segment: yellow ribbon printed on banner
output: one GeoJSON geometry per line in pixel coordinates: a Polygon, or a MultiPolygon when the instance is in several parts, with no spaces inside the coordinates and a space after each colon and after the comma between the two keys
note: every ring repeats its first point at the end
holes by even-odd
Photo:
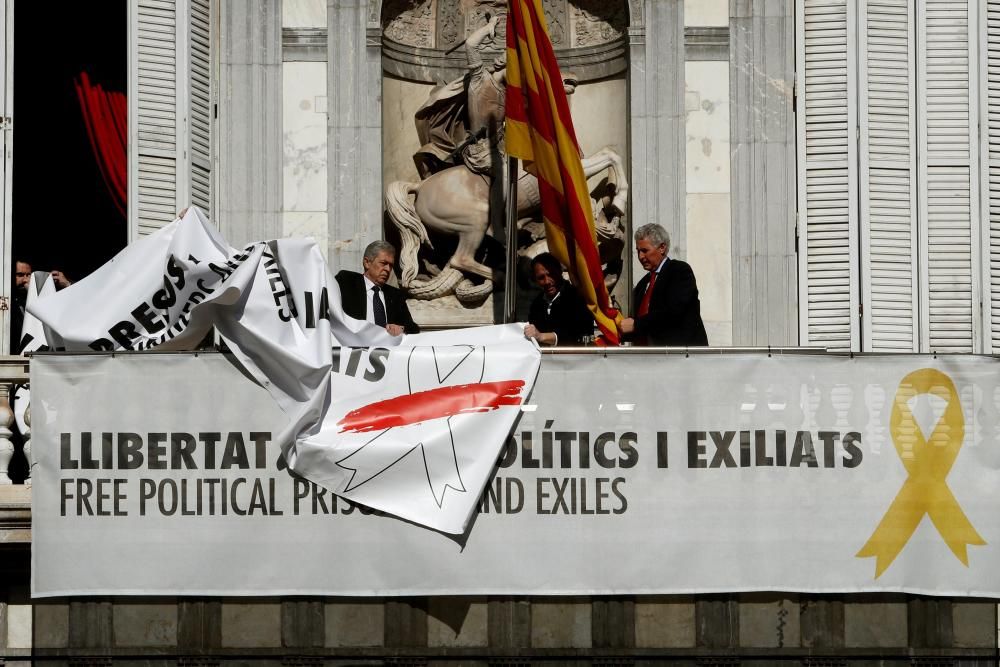
{"type": "Polygon", "coordinates": [[[964,513],[945,480],[961,448],[964,437],[964,419],[958,394],[951,378],[938,370],[926,368],[909,373],[901,382],[893,402],[890,419],[890,432],[897,452],[909,476],[871,537],[858,553],[857,557],[876,557],[876,579],[884,572],[904,548],[926,513],[929,517],[949,548],[964,565],[968,566],[967,544],[981,545],[986,544],[964,513]],[[909,405],[910,400],[921,394],[930,394],[947,402],[945,410],[927,438],[917,424],[909,405]]]}

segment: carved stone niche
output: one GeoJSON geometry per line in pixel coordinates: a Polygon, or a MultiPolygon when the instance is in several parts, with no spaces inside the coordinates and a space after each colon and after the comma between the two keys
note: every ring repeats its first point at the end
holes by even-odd
{"type": "MultiPolygon", "coordinates": [[[[461,77],[468,67],[463,42],[472,32],[486,24],[489,16],[500,16],[496,39],[484,49],[490,59],[504,50],[507,0],[385,0],[383,4],[383,68],[387,74],[411,81],[435,84],[461,77]]],[[[571,68],[581,84],[623,73],[627,70],[628,4],[623,0],[543,0],[546,17],[557,58],[564,69],[571,68]]]]}
{"type": "MultiPolygon", "coordinates": [[[[465,111],[452,112],[447,105],[454,98],[463,104],[470,86],[461,80],[471,69],[465,42],[498,17],[494,36],[483,39],[476,50],[487,72],[504,49],[508,0],[384,0],[382,8],[383,116],[383,168],[386,238],[398,246],[397,266],[399,286],[408,293],[410,310],[421,326],[442,327],[494,323],[494,280],[502,284],[505,261],[504,240],[490,237],[502,215],[503,125],[463,150],[463,142],[473,130],[465,111]],[[477,224],[486,226],[487,235],[473,257],[461,261],[463,234],[472,234],[465,219],[447,229],[440,219],[456,215],[455,210],[480,210],[477,224]],[[448,136],[429,164],[425,159],[429,140],[433,144],[442,132],[448,136]],[[486,166],[478,171],[468,152],[483,146],[486,166]],[[445,119],[428,132],[428,118],[445,119]],[[489,208],[488,224],[480,211],[489,208]]],[[[585,161],[609,288],[614,288],[621,271],[627,242],[627,70],[628,3],[624,0],[542,0],[549,30],[563,74],[573,74],[575,92],[570,98],[578,139],[590,162],[585,161]]],[[[519,207],[518,237],[519,311],[534,297],[525,272],[529,258],[546,248],[539,212],[519,207]]],[[[623,303],[627,301],[625,280],[614,291],[623,303]]]]}

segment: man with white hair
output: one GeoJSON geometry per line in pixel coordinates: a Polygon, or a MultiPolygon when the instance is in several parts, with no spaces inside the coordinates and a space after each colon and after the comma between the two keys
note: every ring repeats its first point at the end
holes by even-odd
{"type": "Polygon", "coordinates": [[[406,304],[405,294],[387,283],[395,264],[396,252],[392,244],[379,240],[371,243],[366,247],[363,258],[363,274],[343,269],[335,277],[340,287],[344,312],[355,319],[366,320],[386,329],[390,335],[397,336],[407,333],[419,333],[419,327],[413,320],[406,304]]]}
{"type": "Polygon", "coordinates": [[[622,321],[621,332],[636,345],[669,346],[707,346],[707,335],[700,314],[700,304],[695,276],[690,266],[681,260],[668,258],[670,239],[668,233],[661,225],[653,223],[639,227],[634,233],[638,260],[647,273],[634,288],[632,304],[633,316],[622,321]]]}

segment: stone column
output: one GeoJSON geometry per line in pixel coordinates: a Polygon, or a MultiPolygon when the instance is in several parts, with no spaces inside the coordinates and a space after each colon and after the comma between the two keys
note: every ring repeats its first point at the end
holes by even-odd
{"type": "Polygon", "coordinates": [[[794,2],[790,0],[730,0],[730,44],[731,176],[733,283],[733,344],[738,346],[797,345],[797,267],[795,245],[796,179],[794,92],[795,42],[794,2]]]}
{"type": "Polygon", "coordinates": [[[381,2],[374,0],[328,0],[328,211],[330,247],[328,257],[331,269],[335,272],[342,268],[360,270],[364,247],[372,240],[382,238],[381,51],[381,2]]]}
{"type": "Polygon", "coordinates": [[[239,247],[250,241],[281,237],[282,181],[281,1],[221,0],[220,23],[218,133],[217,219],[221,232],[231,245],[239,247]]]}
{"type": "MultiPolygon", "coordinates": [[[[683,0],[646,0],[630,2],[629,53],[630,60],[629,77],[630,170],[632,206],[631,217],[633,229],[649,222],[659,222],[669,231],[672,242],[671,255],[683,258],[686,254],[685,76],[685,57],[683,0]]],[[[629,244],[634,285],[642,276],[642,269],[635,260],[629,244]]]]}

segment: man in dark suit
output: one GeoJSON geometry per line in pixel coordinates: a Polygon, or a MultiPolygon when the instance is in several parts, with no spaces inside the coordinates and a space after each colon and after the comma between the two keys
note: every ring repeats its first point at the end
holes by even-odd
{"type": "Polygon", "coordinates": [[[419,333],[419,328],[412,318],[406,304],[405,295],[398,289],[387,284],[395,263],[396,252],[394,246],[384,241],[373,241],[365,250],[363,261],[364,274],[360,274],[354,271],[342,270],[335,276],[340,287],[344,312],[349,316],[385,327],[389,334],[396,336],[406,333],[419,333]]]}
{"type": "Polygon", "coordinates": [[[622,320],[621,331],[637,345],[670,346],[707,346],[707,335],[700,314],[700,304],[695,277],[691,267],[683,261],[668,258],[670,240],[667,232],[660,224],[646,224],[634,232],[638,260],[647,273],[634,288],[632,304],[633,317],[622,320]]]}

